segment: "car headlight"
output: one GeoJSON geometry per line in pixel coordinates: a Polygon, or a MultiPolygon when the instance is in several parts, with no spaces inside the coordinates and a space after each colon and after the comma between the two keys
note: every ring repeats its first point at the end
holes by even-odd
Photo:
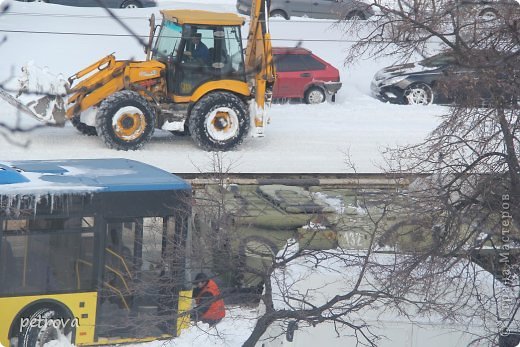
{"type": "Polygon", "coordinates": [[[407,78],[405,77],[407,76],[396,76],[389,78],[380,82],[382,86],[393,85],[397,84],[407,78]]]}

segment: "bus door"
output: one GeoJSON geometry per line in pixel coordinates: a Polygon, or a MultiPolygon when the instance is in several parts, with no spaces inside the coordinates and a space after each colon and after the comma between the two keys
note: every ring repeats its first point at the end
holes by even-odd
{"type": "Polygon", "coordinates": [[[166,251],[169,247],[166,236],[169,230],[175,231],[175,218],[149,217],[140,218],[113,220],[108,220],[105,228],[104,261],[102,272],[102,288],[100,295],[96,334],[98,337],[123,338],[128,336],[137,337],[159,336],[163,333],[172,333],[171,324],[165,324],[164,314],[171,313],[168,307],[172,308],[171,299],[174,295],[168,288],[169,283],[164,282],[165,266],[163,259],[166,251]]]}
{"type": "Polygon", "coordinates": [[[102,280],[99,295],[98,317],[96,327],[96,335],[106,337],[121,337],[132,336],[138,330],[132,326],[133,304],[136,279],[136,264],[140,258],[140,254],[136,240],[142,232],[142,222],[138,219],[108,220],[102,234],[104,239],[102,252],[103,258],[101,270],[102,280]]]}

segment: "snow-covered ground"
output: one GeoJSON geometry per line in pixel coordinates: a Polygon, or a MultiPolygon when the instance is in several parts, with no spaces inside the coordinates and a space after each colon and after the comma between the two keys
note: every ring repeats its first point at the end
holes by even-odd
{"type": "MultiPolygon", "coordinates": [[[[343,85],[335,103],[328,102],[320,105],[290,104],[274,104],[270,110],[271,124],[267,127],[265,138],[249,138],[236,150],[225,154],[225,160],[232,164],[233,172],[347,172],[351,170],[344,162],[348,152],[358,172],[379,172],[382,161],[380,152],[385,146],[419,142],[439,123],[437,116],[446,111],[443,106],[405,106],[385,104],[369,96],[369,86],[374,72],[394,62],[389,58],[360,60],[353,65],[343,66],[345,52],[356,38],[346,36],[334,21],[314,20],[306,18],[295,18],[290,21],[279,19],[270,21],[274,46],[293,46],[300,43],[340,69],[343,85]]],[[[16,83],[13,77],[19,75],[21,67],[29,61],[56,74],[60,73],[67,77],[112,52],[120,59],[144,59],[143,48],[100,8],[85,8],[36,3],[24,3],[12,1],[10,11],[0,18],[0,34],[8,39],[1,46],[0,82],[13,87],[16,83]]],[[[139,151],[125,152],[107,149],[98,137],[83,137],[68,123],[65,128],[44,127],[28,133],[10,134],[9,139],[0,135],[0,160],[72,158],[94,158],[123,157],[143,161],[170,171],[179,173],[196,172],[209,169],[211,155],[199,149],[189,137],[178,137],[164,131],[157,131],[152,141],[139,151]]],[[[148,17],[153,11],[157,16],[160,8],[178,8],[207,9],[218,11],[235,11],[235,0],[212,0],[210,5],[204,0],[162,1],[157,9],[115,10],[131,28],[145,37],[148,33],[148,17]]],[[[18,121],[25,126],[37,123],[25,116],[18,118],[14,108],[0,101],[0,123],[12,124],[18,121]]]]}
{"type": "Polygon", "coordinates": [[[252,330],[256,321],[257,313],[256,308],[240,307],[226,307],[226,316],[223,320],[213,327],[209,327],[209,325],[201,322],[196,323],[192,323],[188,329],[182,332],[180,336],[170,341],[157,341],[146,343],[127,345],[130,347],[177,347],[200,346],[207,346],[236,347],[242,346],[252,330]]]}

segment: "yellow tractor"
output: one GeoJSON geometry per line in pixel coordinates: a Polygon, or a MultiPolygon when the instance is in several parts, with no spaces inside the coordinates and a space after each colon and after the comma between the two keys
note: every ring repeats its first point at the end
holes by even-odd
{"type": "MultiPolygon", "coordinates": [[[[232,13],[219,13],[196,10],[162,10],[162,23],[156,27],[154,15],[150,19],[150,36],[146,47],[146,61],[120,61],[111,54],[70,77],[68,97],[61,111],[83,135],[98,135],[109,148],[121,150],[136,150],[150,140],[156,127],[176,133],[189,133],[197,145],[206,150],[224,151],[232,149],[240,144],[253,126],[253,135],[262,136],[266,120],[265,108],[271,97],[271,91],[275,76],[267,21],[268,15],[267,3],[258,0],[252,4],[249,33],[246,48],[242,47],[241,29],[245,18],[232,13]]],[[[62,105],[48,102],[39,105],[62,105]]],[[[54,111],[60,111],[60,107],[55,106],[54,111]]],[[[38,115],[38,108],[32,108],[38,115]]]]}

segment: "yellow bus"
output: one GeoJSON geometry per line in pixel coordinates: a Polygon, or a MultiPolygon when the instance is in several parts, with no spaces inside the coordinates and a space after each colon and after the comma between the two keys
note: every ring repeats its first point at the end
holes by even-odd
{"type": "Polygon", "coordinates": [[[186,266],[186,241],[190,232],[191,198],[191,186],[180,178],[160,169],[135,161],[123,159],[86,159],[53,161],[19,161],[0,163],[0,343],[5,346],[41,346],[50,341],[67,341],[76,345],[97,345],[149,340],[177,335],[182,327],[187,324],[187,315],[182,314],[190,308],[191,291],[185,291],[189,282],[186,266]]]}

